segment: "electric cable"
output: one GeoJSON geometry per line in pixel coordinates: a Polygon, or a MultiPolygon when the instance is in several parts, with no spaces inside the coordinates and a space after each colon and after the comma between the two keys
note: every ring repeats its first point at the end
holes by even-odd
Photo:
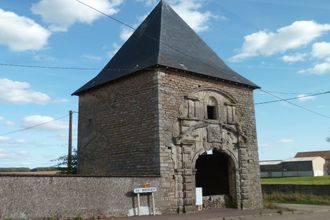
{"type": "MultiPolygon", "coordinates": [[[[259,105],[266,104],[274,103],[278,102],[287,101],[298,99],[302,99],[305,98],[318,96],[328,94],[330,94],[330,91],[325,91],[327,92],[321,92],[308,95],[303,95],[289,98],[285,98],[284,100],[284,98],[280,100],[279,99],[275,100],[261,102],[255,103],[255,105],[259,105]]],[[[267,91],[270,93],[272,92],[267,91]]]]}
{"type": "Polygon", "coordinates": [[[1,136],[5,136],[16,133],[23,132],[27,130],[33,129],[44,125],[52,122],[60,120],[69,116],[69,114],[62,116],[45,122],[41,123],[31,126],[20,129],[15,130],[11,131],[1,134],[0,135],[1,136]]]}
{"type": "Polygon", "coordinates": [[[265,91],[261,89],[259,90],[274,97],[278,99],[279,100],[289,103],[289,104],[297,107],[304,110],[314,114],[325,118],[330,119],[330,116],[323,114],[307,108],[294,103],[288,100],[282,98],[269,92],[265,91]]]}

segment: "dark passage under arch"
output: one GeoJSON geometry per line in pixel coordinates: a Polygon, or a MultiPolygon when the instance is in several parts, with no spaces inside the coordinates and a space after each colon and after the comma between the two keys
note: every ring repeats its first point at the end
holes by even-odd
{"type": "Polygon", "coordinates": [[[215,150],[214,149],[212,154],[206,154],[200,155],[196,162],[195,168],[197,169],[195,178],[196,182],[196,187],[203,187],[203,196],[218,195],[226,195],[230,194],[229,177],[229,160],[228,156],[215,150]]]}

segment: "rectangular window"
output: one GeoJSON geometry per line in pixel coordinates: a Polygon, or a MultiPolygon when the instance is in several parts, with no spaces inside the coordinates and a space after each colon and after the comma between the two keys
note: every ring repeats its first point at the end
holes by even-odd
{"type": "Polygon", "coordinates": [[[216,106],[207,106],[207,119],[209,119],[213,120],[217,119],[217,115],[216,106]]]}

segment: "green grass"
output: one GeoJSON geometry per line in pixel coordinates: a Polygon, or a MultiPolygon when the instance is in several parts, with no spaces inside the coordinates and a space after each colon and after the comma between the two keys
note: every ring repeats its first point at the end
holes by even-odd
{"type": "Polygon", "coordinates": [[[330,185],[330,176],[324,176],[320,177],[292,177],[274,178],[262,178],[261,180],[262,184],[287,184],[306,185],[330,185]]]}
{"type": "Polygon", "coordinates": [[[330,205],[330,196],[318,196],[306,194],[294,193],[285,193],[273,192],[275,193],[267,194],[263,193],[264,204],[281,203],[303,204],[323,205],[330,205]]]}

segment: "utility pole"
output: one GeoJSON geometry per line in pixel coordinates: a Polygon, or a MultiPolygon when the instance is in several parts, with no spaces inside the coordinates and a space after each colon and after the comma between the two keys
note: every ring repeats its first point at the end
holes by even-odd
{"type": "Polygon", "coordinates": [[[71,173],[72,171],[72,119],[73,111],[70,110],[69,113],[69,128],[68,145],[68,156],[67,163],[68,173],[71,173]]]}

